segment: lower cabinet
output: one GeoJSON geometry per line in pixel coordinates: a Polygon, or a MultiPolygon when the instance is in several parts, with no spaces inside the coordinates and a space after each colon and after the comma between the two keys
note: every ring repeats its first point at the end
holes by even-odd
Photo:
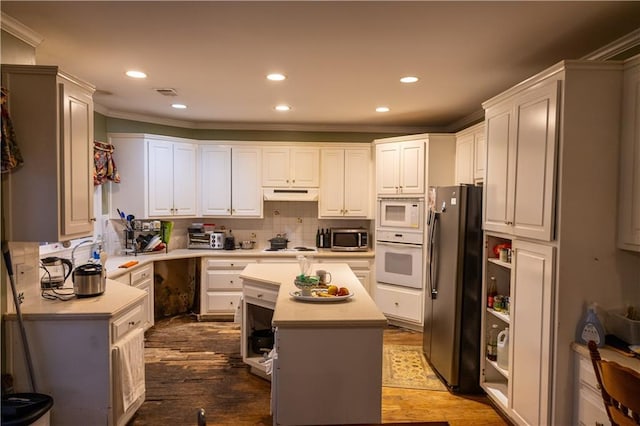
{"type": "Polygon", "coordinates": [[[597,381],[591,359],[578,353],[575,353],[574,375],[575,379],[574,386],[575,397],[574,404],[574,424],[584,426],[602,426],[611,424],[607,415],[597,381]]]}
{"type": "Polygon", "coordinates": [[[154,267],[152,262],[138,267],[127,273],[114,278],[117,281],[140,289],[146,292],[147,296],[143,303],[143,319],[144,317],[143,327],[145,331],[154,325],[154,267]]]}
{"type": "MultiPolygon", "coordinates": [[[[144,365],[144,334],[143,330],[144,314],[143,298],[140,297],[115,315],[59,314],[31,314],[25,324],[32,360],[37,391],[52,396],[54,403],[51,412],[51,425],[92,425],[125,426],[145,400],[144,365]],[[124,385],[123,372],[127,365],[135,373],[131,375],[130,388],[124,385]]],[[[17,392],[30,392],[29,376],[17,321],[8,319],[6,338],[10,345],[6,361],[8,371],[14,376],[14,387],[17,392]]],[[[73,312],[73,307],[67,311],[73,312]]]]}
{"type": "Polygon", "coordinates": [[[413,289],[399,286],[395,286],[378,283],[375,292],[375,299],[377,304],[384,314],[391,319],[399,319],[419,324],[422,320],[423,292],[418,289],[413,289]]]}
{"type": "Polygon", "coordinates": [[[243,269],[250,263],[254,263],[256,259],[245,259],[202,257],[201,262],[200,317],[204,319],[225,319],[234,318],[240,307],[240,302],[242,294],[242,283],[239,276],[243,269]]]}
{"type": "Polygon", "coordinates": [[[268,375],[266,371],[267,367],[265,363],[269,347],[268,342],[263,345],[252,345],[252,335],[255,331],[272,330],[272,323],[273,313],[279,289],[279,286],[245,279],[242,285],[243,290],[242,311],[241,340],[241,353],[244,363],[249,365],[252,373],[271,381],[272,376],[268,375]]]}

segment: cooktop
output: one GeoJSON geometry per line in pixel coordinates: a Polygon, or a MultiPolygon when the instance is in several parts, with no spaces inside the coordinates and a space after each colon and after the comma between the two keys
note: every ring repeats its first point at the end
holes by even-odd
{"type": "Polygon", "coordinates": [[[284,248],[280,249],[276,248],[266,248],[262,251],[269,252],[317,252],[317,249],[314,247],[303,247],[299,246],[301,247],[288,248],[284,248]]]}

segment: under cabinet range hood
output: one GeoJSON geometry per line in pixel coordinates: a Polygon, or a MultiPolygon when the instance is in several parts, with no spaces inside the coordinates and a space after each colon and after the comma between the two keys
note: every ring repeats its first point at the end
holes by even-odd
{"type": "Polygon", "coordinates": [[[263,199],[269,201],[318,201],[318,189],[314,188],[263,188],[263,199]]]}

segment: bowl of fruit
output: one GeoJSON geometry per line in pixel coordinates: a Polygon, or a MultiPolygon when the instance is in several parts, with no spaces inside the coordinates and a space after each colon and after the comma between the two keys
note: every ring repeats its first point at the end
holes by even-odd
{"type": "Polygon", "coordinates": [[[318,287],[318,277],[301,274],[296,277],[294,281],[295,286],[300,289],[303,296],[311,296],[311,290],[318,287]]]}

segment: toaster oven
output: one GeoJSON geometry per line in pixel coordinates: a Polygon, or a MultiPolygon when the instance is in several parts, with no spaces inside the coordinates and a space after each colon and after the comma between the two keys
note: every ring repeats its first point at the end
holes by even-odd
{"type": "Polygon", "coordinates": [[[222,232],[188,232],[188,243],[187,247],[190,249],[205,249],[222,250],[224,247],[224,240],[225,234],[222,232]]]}

